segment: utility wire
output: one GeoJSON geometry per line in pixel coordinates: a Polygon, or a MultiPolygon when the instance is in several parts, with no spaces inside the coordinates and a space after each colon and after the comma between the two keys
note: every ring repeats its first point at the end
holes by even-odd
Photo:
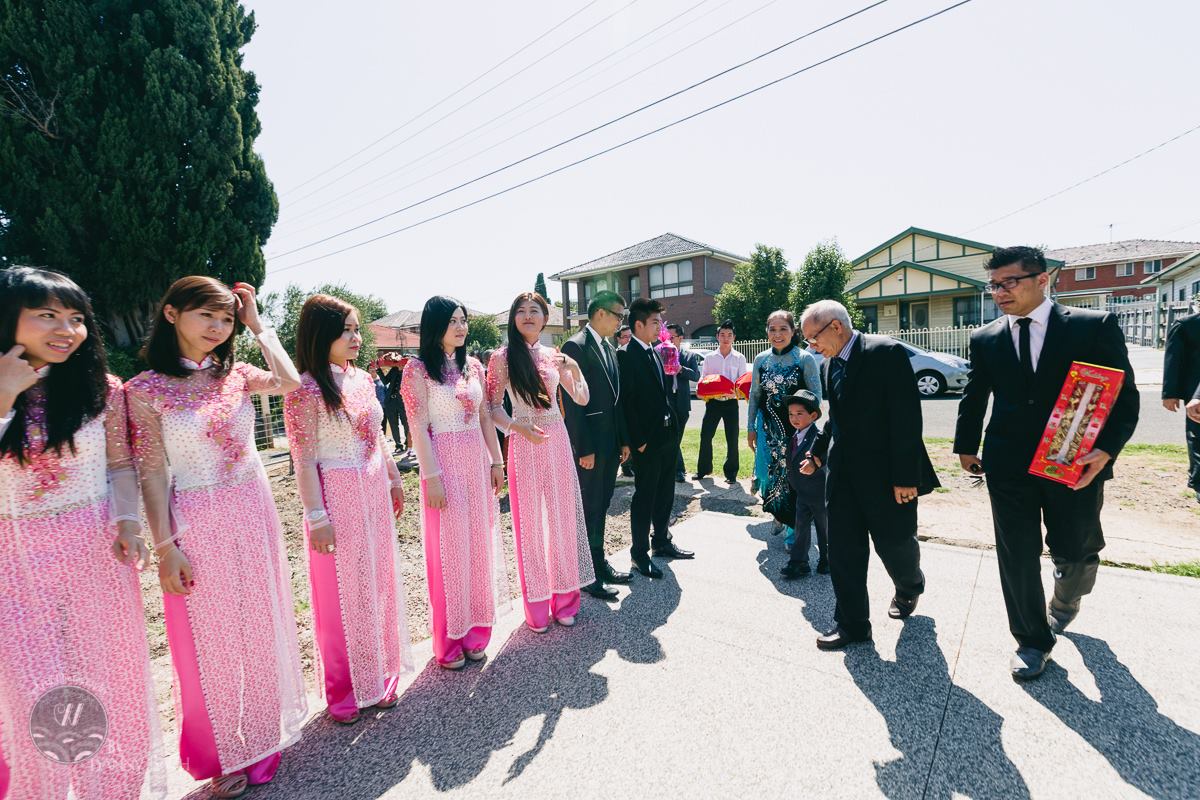
{"type": "Polygon", "coordinates": [[[392,130],[319,173],[281,193],[281,197],[305,186],[339,167],[393,135],[467,89],[534,45],[600,1],[591,0],[583,6],[561,21],[451,93],[392,130]]]}
{"type": "Polygon", "coordinates": [[[967,4],[973,0],[961,0],[953,4],[792,72],[664,125],[554,169],[456,207],[360,242],[294,264],[268,271],[273,274],[306,265],[393,236],[477,205],[592,160],[686,122],[776,85],[938,17],[967,4]]]}
{"type": "MultiPolygon", "coordinates": [[[[539,157],[658,105],[769,56],[812,36],[864,13],[888,1],[877,0],[871,4],[792,39],[738,64],[727,68],[694,83],[559,142],[450,188],[352,227],[270,257],[280,258],[302,251],[348,234],[466,187],[539,157]]],[[[855,47],[838,55],[854,51],[855,47]]],[[[962,4],[971,0],[963,0],[962,4]]],[[[773,84],[765,84],[762,88],[773,84]]]]}

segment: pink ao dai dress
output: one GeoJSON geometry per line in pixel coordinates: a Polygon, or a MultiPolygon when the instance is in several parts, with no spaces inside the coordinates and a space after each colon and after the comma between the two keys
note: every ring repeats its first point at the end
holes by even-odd
{"type": "Polygon", "coordinates": [[[283,533],[265,470],[254,446],[254,393],[276,393],[295,386],[299,378],[273,331],[266,330],[257,338],[272,372],[239,362],[222,376],[208,358],[202,365],[187,361],[188,377],[174,377],[148,370],[126,384],[132,442],[148,520],[158,542],[173,536],[191,565],[195,584],[188,595],[164,595],[164,613],[175,674],[176,716],[180,726],[180,754],[184,768],[199,781],[244,770],[253,785],[273,778],[281,750],[299,739],[307,708],[283,533]],[[286,388],[280,374],[291,378],[286,388]]]}
{"type": "Polygon", "coordinates": [[[559,620],[577,615],[580,605],[580,587],[592,583],[594,578],[574,455],[558,402],[560,384],[580,406],[588,404],[587,382],[578,382],[555,360],[555,350],[536,344],[529,349],[551,406],[547,409],[532,406],[512,390],[509,380],[508,347],[499,348],[490,359],[487,376],[488,400],[496,427],[508,434],[513,423],[534,423],[548,435],[546,441],[535,444],[516,432],[508,436],[508,477],[515,543],[527,625],[540,630],[548,625],[551,618],[559,620]],[[506,390],[512,404],[511,418],[502,405],[506,390]]]}
{"type": "MultiPolygon", "coordinates": [[[[341,391],[343,409],[329,413],[316,380],[308,372],[301,376],[301,388],[285,396],[285,418],[301,500],[306,512],[323,511],[335,534],[334,553],[318,553],[307,547],[319,684],[323,687],[329,711],[337,719],[350,719],[357,711],[394,696],[400,676],[413,670],[401,569],[390,489],[400,485],[401,476],[385,445],[381,425],[383,416],[370,374],[358,368],[330,365],[334,381],[341,391]]],[[[306,545],[314,523],[305,521],[306,545]]]]}
{"type": "Polygon", "coordinates": [[[422,521],[434,655],[440,664],[452,664],[462,658],[464,649],[477,651],[487,647],[498,612],[509,607],[507,577],[500,535],[500,510],[490,479],[493,456],[500,457],[494,427],[484,401],[484,375],[481,363],[470,357],[463,373],[450,360],[440,383],[430,378],[421,359],[412,358],[405,367],[401,387],[421,474],[422,521]],[[427,482],[439,475],[445,491],[446,507],[433,509],[426,500],[427,482]],[[492,441],[485,440],[485,429],[492,441]]]}
{"type": "MultiPolygon", "coordinates": [[[[136,480],[128,445],[124,396],[119,379],[108,376],[108,401],[103,413],[83,425],[74,435],[74,449],[45,450],[47,401],[43,382],[25,392],[26,464],[8,456],[0,460],[0,796],[12,800],[123,800],[166,795],[157,712],[154,704],[141,594],[136,569],[118,562],[111,551],[118,519],[139,520],[136,480]]],[[[8,420],[0,421],[0,436],[8,428],[8,420]]]]}

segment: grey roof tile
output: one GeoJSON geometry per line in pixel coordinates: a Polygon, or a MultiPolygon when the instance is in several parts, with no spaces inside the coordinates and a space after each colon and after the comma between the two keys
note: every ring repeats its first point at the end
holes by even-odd
{"type": "Polygon", "coordinates": [[[1162,240],[1133,239],[1107,243],[1103,243],[1049,250],[1044,254],[1049,258],[1055,258],[1065,261],[1067,267],[1082,265],[1135,261],[1187,254],[1200,250],[1200,243],[1162,240]]]}
{"type": "Polygon", "coordinates": [[[708,244],[676,235],[668,232],[585,263],[567,269],[550,276],[553,279],[592,272],[598,270],[615,268],[630,264],[635,264],[658,260],[665,260],[674,256],[701,251],[710,251],[720,256],[728,257],[740,262],[747,260],[745,257],[723,251],[708,244]]]}

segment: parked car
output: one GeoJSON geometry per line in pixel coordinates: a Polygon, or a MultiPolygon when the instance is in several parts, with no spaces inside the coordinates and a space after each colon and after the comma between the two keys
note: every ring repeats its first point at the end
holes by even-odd
{"type": "MultiPolygon", "coordinates": [[[[922,397],[931,397],[941,395],[950,390],[960,391],[966,386],[970,365],[968,361],[956,355],[931,351],[901,340],[894,340],[907,350],[916,378],[918,390],[922,397]]],[[[818,365],[823,364],[823,355],[809,347],[808,351],[817,361],[818,365]]]]}
{"type": "MultiPolygon", "coordinates": [[[[698,355],[701,363],[707,355],[711,354],[715,350],[700,348],[695,348],[687,347],[689,351],[698,355]]],[[[696,397],[697,381],[690,381],[690,391],[692,397],[696,397]]]]}

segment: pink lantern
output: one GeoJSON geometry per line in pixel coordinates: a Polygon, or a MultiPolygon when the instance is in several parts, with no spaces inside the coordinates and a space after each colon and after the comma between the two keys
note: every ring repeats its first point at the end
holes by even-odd
{"type": "Polygon", "coordinates": [[[655,347],[664,366],[664,374],[672,376],[677,375],[681,368],[679,361],[679,351],[670,340],[670,333],[664,320],[659,336],[660,341],[655,347]]]}

